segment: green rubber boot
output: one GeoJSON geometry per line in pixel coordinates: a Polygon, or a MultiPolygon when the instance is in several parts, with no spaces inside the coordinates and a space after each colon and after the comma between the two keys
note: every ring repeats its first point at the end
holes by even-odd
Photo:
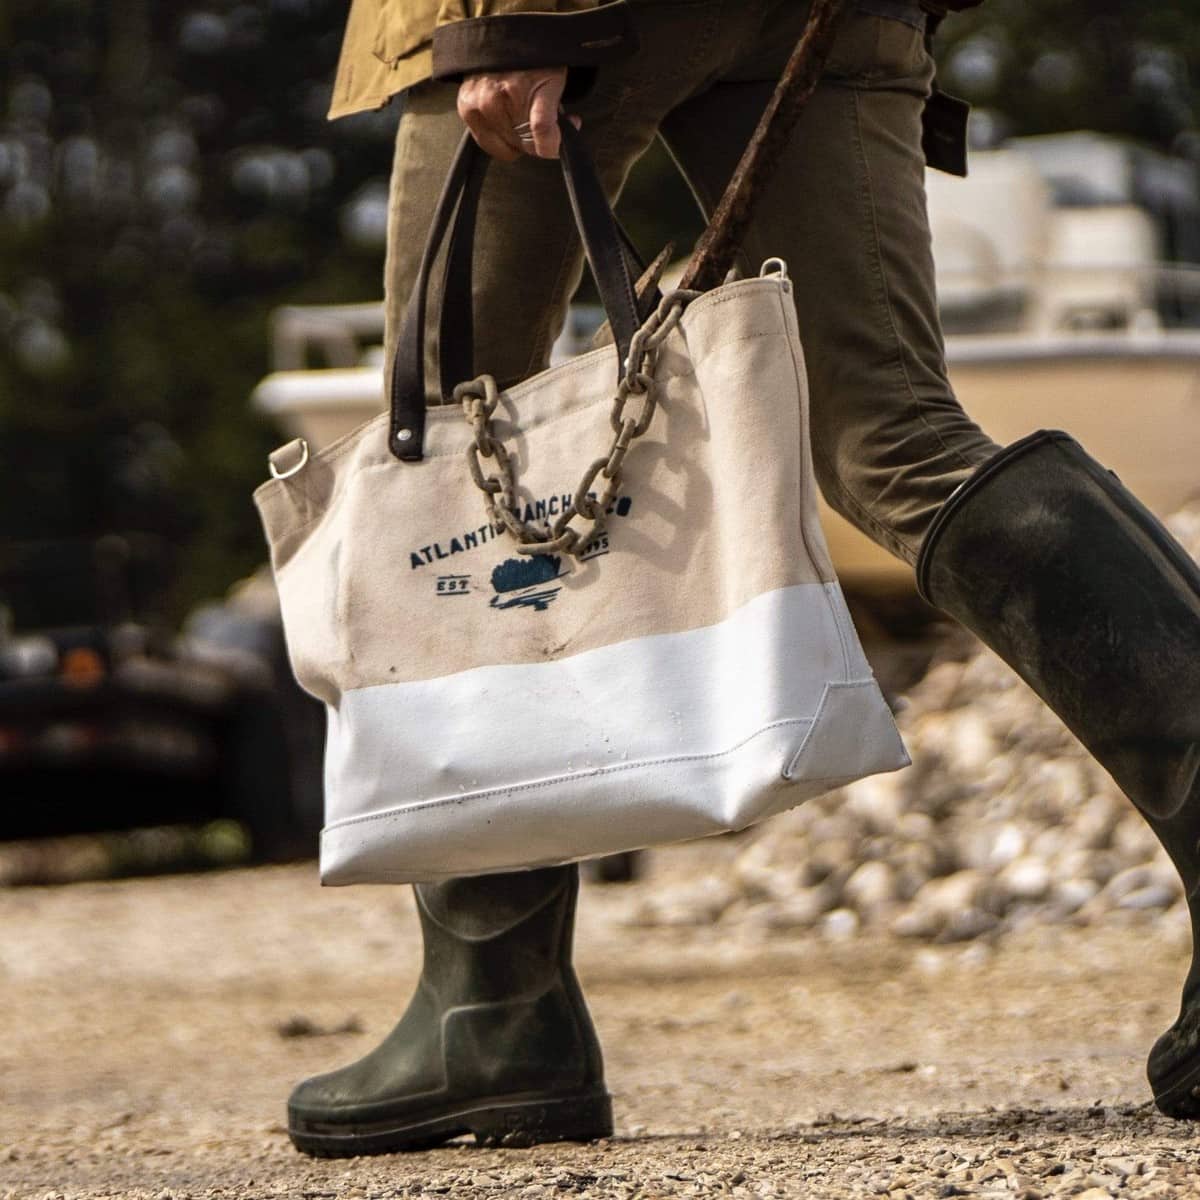
{"type": "Polygon", "coordinates": [[[295,1147],[306,1153],[327,1158],[423,1149],[469,1132],[484,1144],[527,1145],[548,1141],[597,1139],[612,1133],[611,1102],[604,1086],[600,1047],[570,960],[579,869],[571,866],[415,886],[424,943],[424,967],[407,1011],[381,1045],[351,1066],[301,1082],[288,1100],[289,1132],[295,1147]]]}
{"type": "Polygon", "coordinates": [[[1171,1117],[1200,1118],[1200,963],[1196,956],[1200,919],[1200,570],[1151,513],[1064,433],[1041,432],[1012,445],[985,464],[944,505],[925,539],[917,567],[919,588],[927,599],[960,621],[1011,665],[1077,736],[1138,808],[1181,873],[1191,913],[1194,951],[1177,1020],[1155,1045],[1148,1060],[1148,1077],[1159,1109],[1171,1117]]]}

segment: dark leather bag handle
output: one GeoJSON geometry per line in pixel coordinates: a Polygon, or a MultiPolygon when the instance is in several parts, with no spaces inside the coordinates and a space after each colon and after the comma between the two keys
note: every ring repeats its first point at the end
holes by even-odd
{"type": "MultiPolygon", "coordinates": [[[[473,243],[483,176],[474,174],[466,182],[451,235],[450,249],[445,267],[442,310],[438,336],[440,389],[443,398],[449,398],[458,384],[474,375],[473,282],[473,243]]],[[[646,265],[623,226],[609,207],[603,193],[599,191],[599,200],[608,211],[619,240],[629,278],[635,280],[645,272],[646,265]]],[[[658,287],[650,287],[640,296],[635,285],[636,329],[661,302],[662,296],[658,287]]],[[[585,149],[580,145],[580,175],[595,174],[585,149]]],[[[628,350],[627,345],[620,354],[623,363],[628,350]]],[[[576,148],[573,143],[563,153],[571,153],[576,148]]],[[[569,127],[577,142],[579,136],[569,127]]],[[[484,157],[483,168],[490,161],[484,157]]]]}
{"type": "MultiPolygon", "coordinates": [[[[395,353],[390,401],[389,450],[401,461],[419,461],[423,455],[426,403],[424,352],[429,283],[435,259],[453,223],[439,326],[439,376],[443,397],[447,399],[456,385],[474,375],[470,263],[480,194],[490,160],[467,134],[457,152],[435,212],[417,278],[405,312],[395,353]]],[[[633,336],[640,324],[636,297],[618,225],[578,132],[564,116],[559,118],[562,141],[560,161],[575,222],[617,345],[619,379],[633,336]]]]}

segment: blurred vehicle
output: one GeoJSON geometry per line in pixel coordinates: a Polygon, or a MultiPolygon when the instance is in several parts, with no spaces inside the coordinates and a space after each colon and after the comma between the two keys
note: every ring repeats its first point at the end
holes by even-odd
{"type": "Polygon", "coordinates": [[[0,542],[0,795],[0,840],[206,822],[225,817],[240,820],[249,832],[252,855],[259,860],[284,860],[312,852],[314,828],[298,801],[288,743],[287,706],[277,686],[271,660],[273,630],[221,609],[196,613],[186,634],[174,635],[145,610],[163,552],[153,537],[133,535],[88,541],[0,542]]]}

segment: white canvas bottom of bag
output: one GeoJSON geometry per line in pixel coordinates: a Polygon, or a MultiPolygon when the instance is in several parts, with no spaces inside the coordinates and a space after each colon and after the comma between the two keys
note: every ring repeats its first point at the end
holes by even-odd
{"type": "Polygon", "coordinates": [[[329,712],[326,795],[336,795],[338,816],[321,834],[322,883],[413,882],[545,865],[744,828],[848,781],[908,765],[909,758],[856,638],[837,583],[811,583],[762,593],[713,626],[625,641],[551,662],[477,668],[434,680],[366,687],[346,692],[329,712]]]}

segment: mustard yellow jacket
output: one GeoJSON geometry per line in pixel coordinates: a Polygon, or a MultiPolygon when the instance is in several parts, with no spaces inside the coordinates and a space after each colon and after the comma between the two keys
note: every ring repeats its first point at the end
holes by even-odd
{"type": "Polygon", "coordinates": [[[601,4],[598,0],[352,0],[333,91],[330,118],[382,106],[396,93],[431,76],[450,78],[471,70],[510,69],[548,65],[591,66],[632,50],[632,31],[624,3],[601,4]]]}

